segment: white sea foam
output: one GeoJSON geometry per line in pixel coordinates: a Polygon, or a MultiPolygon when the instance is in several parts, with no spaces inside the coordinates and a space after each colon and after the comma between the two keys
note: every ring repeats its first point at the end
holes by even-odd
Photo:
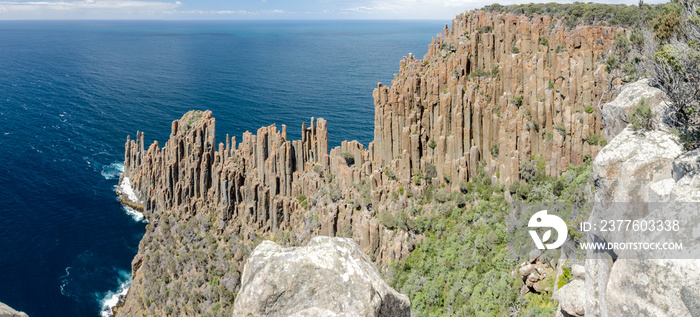
{"type": "Polygon", "coordinates": [[[132,217],[135,220],[133,221],[148,223],[148,221],[142,213],[133,208],[124,205],[123,208],[128,215],[132,217]]]}
{"type": "Polygon", "coordinates": [[[123,171],[124,168],[123,163],[111,163],[113,164],[106,165],[102,167],[101,175],[106,179],[108,180],[117,179],[123,171]]]}
{"type": "Polygon", "coordinates": [[[140,203],[142,203],[138,198],[134,190],[128,177],[124,177],[121,183],[118,188],[118,192],[123,195],[125,195],[127,199],[133,202],[140,203]]]}
{"type": "Polygon", "coordinates": [[[101,310],[100,315],[103,317],[109,317],[113,316],[112,308],[118,305],[120,302],[126,295],[129,289],[131,282],[130,276],[126,273],[120,271],[120,280],[123,280],[116,291],[108,291],[100,301],[101,306],[101,310]]]}
{"type": "Polygon", "coordinates": [[[70,274],[70,272],[71,266],[65,268],[65,270],[66,274],[60,277],[61,282],[60,289],[60,293],[65,296],[71,296],[71,294],[66,291],[65,288],[68,284],[69,282],[68,278],[70,274]]]}

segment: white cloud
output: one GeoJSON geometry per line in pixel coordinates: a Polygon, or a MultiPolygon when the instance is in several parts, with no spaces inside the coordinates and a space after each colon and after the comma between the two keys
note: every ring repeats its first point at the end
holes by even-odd
{"type": "Polygon", "coordinates": [[[241,10],[196,10],[180,11],[174,12],[181,16],[186,17],[189,15],[214,16],[240,16],[259,17],[264,16],[285,14],[290,13],[283,10],[274,9],[276,10],[259,10],[255,11],[241,10]]]}
{"type": "Polygon", "coordinates": [[[167,16],[181,5],[180,1],[170,2],[127,0],[85,0],[83,1],[48,1],[26,2],[0,2],[0,19],[98,19],[103,18],[116,19],[139,18],[153,18],[167,16]]]}
{"type": "MultiPolygon", "coordinates": [[[[451,20],[458,14],[468,10],[480,8],[493,3],[498,3],[503,5],[552,2],[552,0],[493,0],[489,1],[477,0],[367,0],[356,2],[354,6],[343,8],[340,11],[348,15],[360,16],[368,18],[391,19],[442,19],[451,20]]],[[[637,5],[639,0],[585,0],[594,2],[618,4],[637,5]]],[[[668,0],[648,0],[644,3],[658,3],[665,2],[668,0]]],[[[571,3],[575,1],[554,1],[561,3],[571,3]]]]}

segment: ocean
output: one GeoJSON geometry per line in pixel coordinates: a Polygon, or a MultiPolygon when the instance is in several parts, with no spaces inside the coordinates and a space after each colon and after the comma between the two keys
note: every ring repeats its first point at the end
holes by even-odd
{"type": "Polygon", "coordinates": [[[34,316],[99,316],[103,308],[128,286],[131,262],[147,224],[142,217],[123,208],[113,192],[122,168],[125,137],[143,130],[147,144],[157,139],[162,145],[168,138],[171,122],[191,109],[211,109],[217,121],[217,140],[222,141],[226,133],[237,136],[270,124],[287,125],[289,139],[299,139],[302,121],[308,123],[311,116],[327,118],[331,148],[343,141],[356,139],[366,145],[373,139],[374,112],[372,91],[380,81],[389,86],[401,58],[412,52],[420,58],[426,53],[431,37],[442,31],[446,21],[0,21],[0,210],[0,301],[34,316]]]}

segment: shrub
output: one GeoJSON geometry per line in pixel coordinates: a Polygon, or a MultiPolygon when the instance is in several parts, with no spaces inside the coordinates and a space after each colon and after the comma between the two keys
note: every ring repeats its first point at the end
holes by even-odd
{"type": "Polygon", "coordinates": [[[499,155],[499,146],[496,142],[496,144],[493,144],[490,149],[490,152],[493,157],[493,158],[497,159],[499,155]]]}
{"type": "Polygon", "coordinates": [[[654,126],[653,117],[653,113],[646,98],[642,98],[639,104],[633,107],[630,120],[632,129],[636,131],[651,130],[654,126]]]}
{"type": "Polygon", "coordinates": [[[349,166],[353,165],[355,163],[354,156],[351,152],[346,151],[341,154],[342,156],[345,160],[346,164],[349,166]]]}
{"type": "Polygon", "coordinates": [[[306,195],[300,194],[296,197],[302,208],[307,209],[308,209],[308,204],[306,195]]]}
{"type": "Polygon", "coordinates": [[[591,106],[586,106],[584,110],[586,113],[590,114],[594,112],[594,108],[591,106]]]}
{"type": "Polygon", "coordinates": [[[540,37],[539,40],[538,44],[541,45],[548,46],[548,44],[549,44],[547,39],[543,37],[540,37]]]}
{"type": "Polygon", "coordinates": [[[594,134],[589,135],[586,139],[589,144],[592,145],[599,145],[604,146],[608,143],[599,135],[594,133],[594,134]]]}
{"type": "Polygon", "coordinates": [[[558,18],[565,19],[565,25],[570,28],[585,24],[592,25],[605,24],[615,26],[621,26],[629,28],[639,27],[645,21],[650,21],[665,14],[670,11],[677,10],[678,5],[672,2],[654,5],[645,4],[639,5],[626,5],[620,4],[614,5],[598,3],[586,3],[578,2],[562,4],[551,2],[536,4],[532,3],[515,5],[504,6],[497,4],[489,5],[483,8],[484,11],[506,13],[522,14],[531,18],[537,15],[546,15],[558,18]]]}
{"type": "Polygon", "coordinates": [[[425,175],[427,179],[431,179],[437,177],[437,173],[435,165],[434,165],[430,163],[426,163],[425,166],[425,175]]]}
{"type": "Polygon", "coordinates": [[[567,51],[567,49],[562,45],[557,45],[556,50],[555,48],[555,53],[559,54],[560,53],[567,51]]]}
{"type": "Polygon", "coordinates": [[[557,130],[560,134],[560,135],[564,136],[566,133],[565,127],[560,123],[555,126],[555,130],[557,130]]]}
{"type": "Polygon", "coordinates": [[[389,179],[393,180],[397,180],[397,178],[392,170],[387,167],[384,167],[383,172],[389,179]]]}
{"type": "Polygon", "coordinates": [[[437,144],[435,140],[431,140],[428,142],[428,146],[432,149],[434,149],[435,148],[437,144]]]}
{"type": "Polygon", "coordinates": [[[512,103],[518,107],[521,107],[523,103],[523,100],[524,96],[522,95],[515,97],[511,99],[511,103],[512,103]]]}
{"type": "Polygon", "coordinates": [[[562,273],[559,278],[557,285],[558,289],[559,289],[570,282],[573,278],[573,276],[571,268],[566,266],[562,266],[562,273]]]}
{"type": "Polygon", "coordinates": [[[398,227],[398,222],[396,218],[389,212],[385,210],[380,213],[379,218],[379,223],[383,225],[389,229],[394,229],[398,227]]]}
{"type": "MultiPolygon", "coordinates": [[[[687,150],[691,150],[700,147],[700,90],[696,87],[700,87],[700,34],[700,13],[698,1],[682,0],[676,3],[681,20],[678,27],[670,31],[663,31],[660,36],[656,26],[657,38],[664,40],[664,34],[671,33],[667,40],[653,56],[647,58],[653,72],[652,83],[658,86],[668,96],[671,106],[669,110],[671,114],[668,118],[672,126],[678,130],[682,142],[687,150]]],[[[672,15],[673,11],[668,11],[667,16],[672,15]]],[[[667,28],[664,26],[659,29],[667,28]]]]}
{"type": "Polygon", "coordinates": [[[513,54],[517,54],[521,52],[520,51],[514,44],[511,49],[511,53],[513,54]]]}
{"type": "Polygon", "coordinates": [[[554,89],[554,82],[550,80],[548,84],[548,88],[550,89],[554,89]]]}
{"type": "Polygon", "coordinates": [[[656,36],[660,40],[666,40],[670,38],[678,33],[680,29],[681,19],[679,8],[674,8],[669,10],[664,14],[655,18],[652,23],[652,27],[656,36]]]}

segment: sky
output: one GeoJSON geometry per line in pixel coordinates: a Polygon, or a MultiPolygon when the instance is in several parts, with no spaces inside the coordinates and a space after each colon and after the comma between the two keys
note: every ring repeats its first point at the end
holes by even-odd
{"type": "MultiPolygon", "coordinates": [[[[478,0],[77,0],[22,0],[6,1],[0,0],[0,20],[55,19],[166,19],[179,20],[202,19],[418,19],[451,20],[459,13],[466,10],[478,8],[497,2],[504,5],[518,3],[529,3],[533,0],[494,0],[490,1],[478,0]]],[[[620,3],[636,5],[639,0],[614,0],[604,1],[600,0],[595,2],[620,3]]],[[[646,3],[666,2],[664,0],[647,0],[646,3]]],[[[551,2],[551,0],[533,2],[551,2]]]]}

